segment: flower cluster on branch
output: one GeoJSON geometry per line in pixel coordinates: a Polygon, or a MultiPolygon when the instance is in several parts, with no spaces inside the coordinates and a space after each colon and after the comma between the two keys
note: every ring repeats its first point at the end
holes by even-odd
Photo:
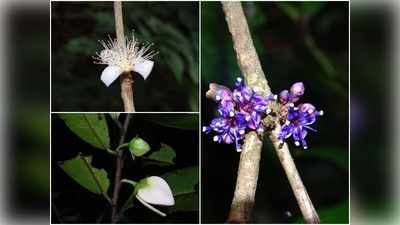
{"type": "Polygon", "coordinates": [[[292,137],[296,146],[301,146],[305,149],[309,148],[305,139],[308,133],[308,130],[317,131],[309,126],[314,123],[319,116],[323,115],[323,110],[318,111],[311,103],[302,103],[295,105],[304,93],[304,84],[301,82],[294,83],[289,90],[282,90],[279,95],[279,101],[276,95],[271,95],[267,97],[262,96],[256,93],[251,89],[246,87],[242,78],[237,78],[233,92],[228,88],[224,86],[212,83],[206,95],[218,103],[218,116],[212,120],[209,126],[204,126],[202,130],[207,134],[213,132],[215,133],[213,140],[218,143],[235,144],[237,152],[241,152],[241,143],[244,138],[246,133],[250,131],[256,131],[260,134],[266,132],[262,122],[265,117],[272,112],[270,103],[278,100],[279,106],[279,112],[275,113],[282,125],[278,138],[282,144],[289,138],[292,137]]]}

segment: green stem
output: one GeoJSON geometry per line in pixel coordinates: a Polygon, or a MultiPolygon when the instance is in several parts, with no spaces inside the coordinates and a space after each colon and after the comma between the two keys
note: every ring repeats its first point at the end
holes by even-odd
{"type": "Polygon", "coordinates": [[[125,143],[120,145],[116,148],[115,152],[117,152],[122,148],[130,146],[129,145],[129,143],[125,143]]]}
{"type": "Polygon", "coordinates": [[[137,182],[130,180],[126,179],[122,179],[121,182],[126,183],[132,184],[134,187],[136,186],[137,182]]]}

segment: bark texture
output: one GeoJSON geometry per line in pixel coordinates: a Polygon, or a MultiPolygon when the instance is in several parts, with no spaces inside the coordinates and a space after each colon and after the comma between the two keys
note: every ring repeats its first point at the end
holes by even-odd
{"type": "MultiPolygon", "coordinates": [[[[134,102],[133,95],[133,90],[132,83],[133,85],[133,80],[132,76],[130,72],[125,72],[120,76],[121,92],[121,97],[123,101],[124,107],[124,111],[127,112],[135,112],[134,102]]],[[[115,25],[116,31],[117,41],[119,45],[123,45],[125,41],[124,30],[123,19],[122,6],[122,2],[120,1],[115,1],[114,4],[115,25]]]]}
{"type": "MultiPolygon", "coordinates": [[[[271,90],[269,86],[253,43],[245,15],[240,2],[232,2],[224,1],[222,4],[229,30],[232,36],[234,47],[237,57],[238,63],[245,79],[246,85],[251,88],[257,93],[266,96],[271,95],[271,90]]],[[[233,223],[247,223],[251,222],[251,217],[255,199],[259,169],[259,162],[261,157],[262,137],[255,132],[249,132],[246,136],[240,158],[237,181],[229,215],[228,222],[233,223]]],[[[280,130],[279,119],[272,120],[274,127],[269,137],[273,144],[276,152],[288,178],[293,191],[302,213],[307,223],[319,223],[319,218],[304,186],[299,175],[287,145],[280,146],[279,141],[277,138],[280,130]]]]}

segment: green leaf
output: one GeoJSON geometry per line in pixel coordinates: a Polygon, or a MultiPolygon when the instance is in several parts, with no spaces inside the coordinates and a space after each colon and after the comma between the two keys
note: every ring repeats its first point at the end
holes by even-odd
{"type": "Polygon", "coordinates": [[[129,144],[129,149],[133,157],[133,159],[135,155],[136,156],[138,157],[142,156],[147,153],[151,149],[148,143],[144,140],[138,137],[134,137],[129,144]]]}
{"type": "Polygon", "coordinates": [[[78,37],[70,40],[65,44],[65,52],[72,55],[76,54],[91,55],[96,51],[96,47],[97,43],[91,39],[87,37],[78,37]]]}
{"type": "Polygon", "coordinates": [[[59,166],[73,179],[82,186],[92,192],[96,194],[105,194],[109,187],[110,183],[107,177],[107,173],[104,169],[100,169],[94,168],[91,164],[92,156],[83,156],[79,154],[78,156],[70,160],[62,162],[59,166]]]}
{"type": "MultiPolygon", "coordinates": [[[[336,224],[345,224],[349,223],[349,206],[347,202],[347,201],[340,204],[330,207],[320,209],[318,212],[320,219],[321,223],[336,224]]],[[[294,223],[305,223],[304,219],[301,216],[294,221],[294,223]]]]}
{"type": "Polygon", "coordinates": [[[151,116],[143,115],[144,119],[163,126],[169,127],[186,130],[194,130],[198,129],[199,124],[198,123],[198,117],[195,115],[190,114],[170,115],[165,115],[167,114],[162,115],[158,114],[160,115],[149,115],[151,116]]]}
{"type": "Polygon", "coordinates": [[[71,131],[72,131],[83,140],[97,148],[104,149],[108,149],[110,146],[110,142],[109,133],[106,120],[104,114],[59,114],[59,117],[64,120],[64,121],[71,131]]]}
{"type": "Polygon", "coordinates": [[[324,2],[303,2],[301,5],[301,10],[303,14],[309,15],[313,15],[319,12],[324,4],[324,2]]]}
{"type": "Polygon", "coordinates": [[[194,192],[196,193],[181,195],[179,195],[175,197],[175,205],[170,208],[169,207],[169,212],[182,211],[196,211],[198,210],[199,202],[199,197],[197,192],[194,192]]]}
{"type": "Polygon", "coordinates": [[[296,156],[307,157],[316,157],[331,160],[338,164],[340,167],[344,168],[348,168],[348,154],[344,151],[339,150],[341,149],[326,147],[327,148],[321,147],[319,148],[310,148],[310,150],[300,152],[296,153],[296,156]]]}
{"type": "Polygon", "coordinates": [[[184,67],[184,62],[181,56],[177,53],[172,50],[163,50],[167,48],[161,48],[160,46],[160,51],[162,51],[163,58],[166,63],[171,71],[172,71],[174,75],[176,80],[180,83],[181,83],[183,79],[184,67]]]}
{"type": "Polygon", "coordinates": [[[193,167],[189,167],[170,172],[162,176],[167,182],[171,188],[175,199],[175,205],[170,210],[176,211],[187,210],[194,211],[198,210],[198,192],[195,188],[195,185],[199,183],[198,168],[199,167],[195,166],[193,167]]]}
{"type": "Polygon", "coordinates": [[[148,158],[147,156],[146,159],[149,159],[172,165],[174,164],[173,160],[176,156],[176,154],[172,147],[162,143],[161,146],[160,150],[151,154],[148,158]]]}

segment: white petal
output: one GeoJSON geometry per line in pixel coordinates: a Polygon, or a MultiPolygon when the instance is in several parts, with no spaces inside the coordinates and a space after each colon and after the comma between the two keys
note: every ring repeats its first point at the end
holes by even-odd
{"type": "Polygon", "coordinates": [[[138,73],[146,80],[146,79],[149,75],[152,70],[153,66],[154,66],[154,62],[149,60],[145,60],[141,63],[139,63],[133,66],[133,70],[138,73]]]}
{"type": "Polygon", "coordinates": [[[123,71],[120,67],[116,66],[107,66],[103,71],[101,75],[101,79],[103,82],[107,87],[110,86],[111,83],[116,80],[123,71]]]}
{"type": "Polygon", "coordinates": [[[146,177],[147,185],[137,191],[137,194],[140,198],[148,203],[158,205],[167,206],[171,206],[175,204],[172,192],[167,182],[160,177],[154,176],[152,176],[147,178],[146,177]]]}

